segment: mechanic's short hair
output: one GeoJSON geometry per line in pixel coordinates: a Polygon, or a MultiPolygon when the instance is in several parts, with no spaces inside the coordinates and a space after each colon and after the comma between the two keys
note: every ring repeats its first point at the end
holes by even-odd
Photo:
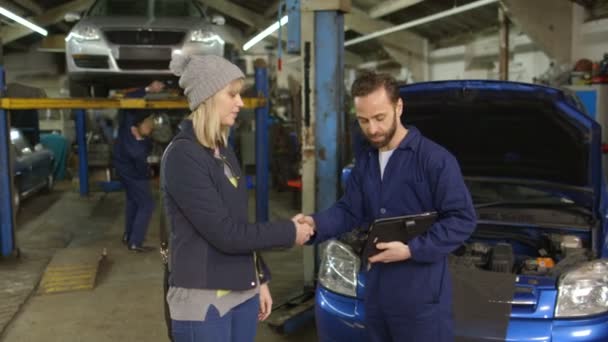
{"type": "Polygon", "coordinates": [[[377,73],[373,71],[365,71],[357,76],[351,88],[351,95],[353,98],[366,96],[382,87],[386,90],[388,96],[392,103],[396,104],[400,97],[398,84],[395,78],[386,73],[377,73]]]}

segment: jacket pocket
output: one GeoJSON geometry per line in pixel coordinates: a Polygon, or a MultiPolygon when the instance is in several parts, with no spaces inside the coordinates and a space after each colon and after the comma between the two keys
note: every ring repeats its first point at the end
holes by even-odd
{"type": "Polygon", "coordinates": [[[395,198],[402,208],[406,208],[408,214],[417,214],[434,210],[433,209],[433,204],[432,195],[430,190],[430,186],[427,181],[422,181],[418,182],[413,180],[407,180],[403,182],[403,186],[399,194],[395,198]]]}

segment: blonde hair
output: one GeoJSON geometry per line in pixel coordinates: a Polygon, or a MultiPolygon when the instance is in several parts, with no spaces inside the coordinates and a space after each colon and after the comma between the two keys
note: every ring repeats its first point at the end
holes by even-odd
{"type": "MultiPolygon", "coordinates": [[[[228,137],[230,131],[230,127],[222,126],[220,115],[217,113],[215,104],[216,98],[223,90],[222,89],[206,100],[201,103],[188,117],[193,122],[193,129],[199,143],[208,148],[213,149],[227,146],[228,137]]],[[[242,86],[244,79],[237,79],[229,84],[230,87],[237,85],[239,91],[242,86]]]]}

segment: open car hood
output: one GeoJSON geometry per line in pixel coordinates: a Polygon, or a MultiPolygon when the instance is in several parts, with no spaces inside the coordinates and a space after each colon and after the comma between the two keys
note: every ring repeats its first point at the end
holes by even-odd
{"type": "Polygon", "coordinates": [[[601,139],[600,126],[577,105],[576,101],[558,89],[529,84],[499,81],[474,81],[461,80],[457,81],[426,82],[402,86],[400,91],[405,104],[402,120],[406,126],[414,125],[427,137],[445,147],[456,156],[465,176],[474,177],[520,179],[570,187],[576,194],[574,198],[596,208],[602,184],[601,149],[601,139]]]}

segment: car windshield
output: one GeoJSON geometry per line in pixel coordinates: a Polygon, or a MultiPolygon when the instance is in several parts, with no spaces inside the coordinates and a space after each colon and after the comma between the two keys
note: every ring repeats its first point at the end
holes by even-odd
{"type": "Polygon", "coordinates": [[[200,8],[191,0],[100,0],[96,2],[88,13],[88,16],[136,16],[159,17],[202,17],[203,14],[200,8]]]}

